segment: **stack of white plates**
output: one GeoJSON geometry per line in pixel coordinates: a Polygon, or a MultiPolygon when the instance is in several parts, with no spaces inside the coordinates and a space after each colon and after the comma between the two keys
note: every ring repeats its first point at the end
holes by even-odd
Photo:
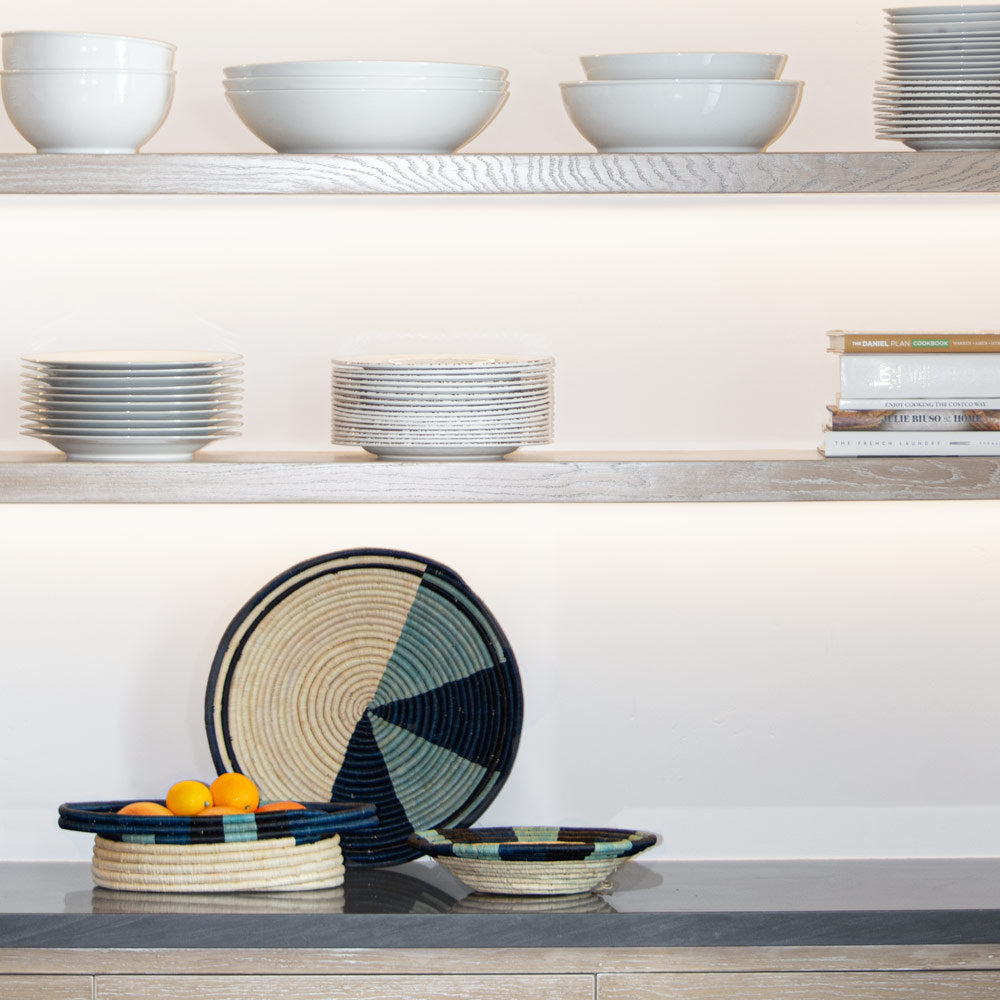
{"type": "Polygon", "coordinates": [[[71,459],[95,461],[184,461],[213,440],[239,434],[242,360],[239,354],[197,352],[135,351],[88,351],[68,353],[49,353],[23,357],[23,434],[47,440],[71,459]]]}
{"type": "Polygon", "coordinates": [[[371,357],[333,363],[332,388],[332,432],[334,444],[359,446],[380,457],[403,459],[495,459],[521,446],[551,443],[553,430],[553,358],[547,357],[403,355],[371,357]]]}
{"type": "Polygon", "coordinates": [[[875,97],[877,137],[898,140],[916,150],[1000,149],[1000,4],[893,8],[886,10],[890,34],[886,78],[877,83],[875,97]]]}

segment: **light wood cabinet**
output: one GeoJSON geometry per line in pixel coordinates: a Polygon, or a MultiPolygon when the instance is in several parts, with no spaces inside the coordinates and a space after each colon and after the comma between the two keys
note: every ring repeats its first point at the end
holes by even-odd
{"type": "Polygon", "coordinates": [[[594,1000],[594,977],[587,975],[532,976],[526,975],[322,976],[295,975],[226,976],[96,976],[95,1000],[481,1000],[594,1000]]]}
{"type": "Polygon", "coordinates": [[[93,978],[88,976],[40,975],[0,975],[0,1000],[92,1000],[94,987],[93,978]]]}
{"type": "Polygon", "coordinates": [[[597,976],[596,1000],[996,1000],[1000,995],[1000,972],[951,971],[947,972],[883,971],[877,972],[805,973],[612,974],[597,976]]]}

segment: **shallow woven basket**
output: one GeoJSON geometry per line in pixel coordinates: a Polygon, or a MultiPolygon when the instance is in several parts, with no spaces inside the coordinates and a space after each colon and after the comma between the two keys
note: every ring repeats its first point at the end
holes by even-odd
{"type": "Polygon", "coordinates": [[[93,882],[105,889],[185,893],[249,891],[292,891],[335,888],[343,884],[344,866],[338,837],[334,836],[312,843],[298,845],[292,837],[245,843],[199,844],[189,845],[125,843],[97,836],[95,840],[92,867],[93,882]]]}
{"type": "Polygon", "coordinates": [[[470,859],[438,856],[438,861],[458,879],[478,892],[506,895],[561,895],[587,892],[602,884],[627,858],[566,861],[508,861],[497,859],[470,859]]]}
{"type": "Polygon", "coordinates": [[[360,548],[329,554],[295,565],[270,582],[243,607],[226,630],[215,657],[206,692],[206,727],[216,769],[242,771],[256,782],[265,798],[374,802],[379,825],[371,831],[344,833],[342,843],[347,865],[391,865],[419,856],[406,839],[415,828],[468,824],[483,813],[507,779],[516,752],[522,720],[522,695],[516,663],[504,634],[484,604],[451,569],[410,553],[360,548]]]}
{"type": "Polygon", "coordinates": [[[441,828],[414,832],[409,842],[438,861],[457,878],[479,892],[506,895],[561,895],[586,892],[597,888],[625,861],[656,843],[657,835],[648,832],[610,828],[516,826],[483,828],[441,828]]]}
{"type": "Polygon", "coordinates": [[[345,830],[372,827],[377,823],[374,804],[368,803],[304,803],[308,808],[209,817],[149,816],[122,814],[118,812],[129,800],[63,803],[59,808],[59,826],[65,829],[94,834],[106,839],[143,844],[201,845],[223,843],[245,843],[292,837],[299,844],[309,843],[331,837],[345,830]]]}

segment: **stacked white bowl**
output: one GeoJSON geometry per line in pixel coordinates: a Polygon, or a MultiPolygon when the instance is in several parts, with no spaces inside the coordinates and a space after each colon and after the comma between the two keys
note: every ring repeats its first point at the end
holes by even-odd
{"type": "Polygon", "coordinates": [[[891,8],[886,11],[889,36],[885,78],[876,84],[875,110],[877,138],[901,141],[913,150],[945,150],[1000,149],[1000,4],[891,8]]]}
{"type": "Polygon", "coordinates": [[[451,153],[468,143],[492,121],[508,98],[507,70],[499,67],[439,62],[329,60],[239,65],[224,69],[224,87],[229,103],[246,127],[265,143],[280,153],[451,153]]]}
{"type": "Polygon", "coordinates": [[[242,361],[240,354],[184,351],[86,351],[40,354],[23,357],[23,434],[47,441],[74,460],[105,461],[184,461],[212,441],[239,433],[242,361]]]}
{"type": "Polygon", "coordinates": [[[2,34],[3,71],[0,75],[0,87],[7,113],[18,132],[41,153],[134,153],[155,134],[165,119],[173,96],[174,74],[172,68],[175,46],[169,43],[125,36],[51,31],[15,31],[2,34]]]}
{"type": "Polygon", "coordinates": [[[553,358],[438,354],[369,357],[333,362],[332,385],[332,439],[335,444],[360,446],[379,457],[414,460],[447,458],[469,460],[498,458],[523,445],[550,443],[553,431],[553,358]]]}
{"type": "Polygon", "coordinates": [[[770,53],[730,52],[657,52],[581,56],[587,81],[561,83],[563,102],[574,125],[600,152],[762,152],[785,131],[797,111],[803,86],[800,81],[779,81],[787,56],[770,53]]]}

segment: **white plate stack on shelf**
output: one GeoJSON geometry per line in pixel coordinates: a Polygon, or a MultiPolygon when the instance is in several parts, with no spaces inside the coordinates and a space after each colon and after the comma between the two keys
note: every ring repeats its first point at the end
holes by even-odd
{"type": "Polygon", "coordinates": [[[179,351],[86,351],[23,356],[23,434],[47,441],[76,461],[184,461],[214,440],[239,434],[241,410],[242,355],[231,353],[179,351]]]}
{"type": "Polygon", "coordinates": [[[886,65],[887,77],[876,84],[874,105],[878,139],[899,140],[914,150],[1000,150],[1000,5],[961,5],[957,6],[927,6],[886,9],[890,35],[886,65]]]}
{"type": "Polygon", "coordinates": [[[332,362],[332,443],[359,446],[379,457],[410,460],[441,459],[477,460],[498,458],[522,446],[551,443],[553,431],[554,363],[553,358],[472,355],[403,355],[370,357],[332,362]]]}

